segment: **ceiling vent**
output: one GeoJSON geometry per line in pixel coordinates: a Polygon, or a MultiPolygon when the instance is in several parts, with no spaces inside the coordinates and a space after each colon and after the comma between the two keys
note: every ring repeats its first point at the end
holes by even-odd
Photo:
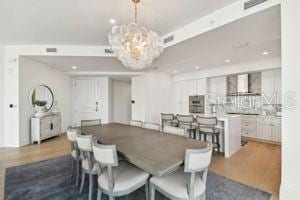
{"type": "Polygon", "coordinates": [[[104,53],[105,51],[105,54],[114,54],[113,50],[109,49],[105,49],[104,53]]]}
{"type": "Polygon", "coordinates": [[[46,48],[46,52],[49,53],[57,53],[57,48],[46,48]]]}
{"type": "Polygon", "coordinates": [[[171,36],[170,36],[164,39],[164,44],[166,44],[174,40],[174,35],[173,35],[171,36]]]}
{"type": "Polygon", "coordinates": [[[267,1],[269,0],[251,0],[244,3],[244,10],[246,10],[257,5],[267,1]]]}

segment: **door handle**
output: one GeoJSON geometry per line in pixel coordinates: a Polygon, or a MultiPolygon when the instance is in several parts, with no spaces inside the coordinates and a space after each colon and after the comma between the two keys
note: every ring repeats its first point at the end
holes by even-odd
{"type": "Polygon", "coordinates": [[[98,107],[96,107],[95,111],[98,112],[98,107]]]}

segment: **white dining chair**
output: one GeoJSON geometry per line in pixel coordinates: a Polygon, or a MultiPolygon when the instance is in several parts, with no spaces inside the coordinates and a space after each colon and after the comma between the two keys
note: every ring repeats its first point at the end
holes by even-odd
{"type": "Polygon", "coordinates": [[[142,121],[132,120],[131,119],[130,124],[131,126],[140,127],[142,127],[143,123],[142,121]]]}
{"type": "Polygon", "coordinates": [[[101,165],[103,170],[100,171],[98,178],[98,187],[97,200],[101,200],[102,193],[103,193],[109,196],[109,200],[113,200],[115,197],[127,195],[135,191],[145,185],[146,197],[147,200],[149,195],[148,192],[148,182],[149,174],[125,161],[119,163],[115,145],[104,145],[98,144],[94,142],[93,145],[93,150],[96,161],[101,165]]]}
{"type": "Polygon", "coordinates": [[[73,159],[72,165],[72,169],[71,173],[73,177],[75,166],[76,164],[76,186],[78,185],[79,181],[80,161],[81,163],[82,156],[80,156],[80,151],[78,147],[76,137],[78,136],[76,135],[80,133],[81,132],[77,129],[73,128],[68,128],[67,131],[67,137],[68,139],[71,143],[71,156],[73,159]]]}
{"type": "Polygon", "coordinates": [[[152,177],[150,180],[150,192],[151,200],[155,200],[155,191],[158,191],[170,199],[191,200],[201,199],[206,200],[206,181],[207,177],[208,167],[211,161],[212,151],[212,145],[209,143],[207,148],[197,150],[187,149],[185,155],[185,162],[184,169],[180,169],[166,176],[160,177],[152,177]]]}
{"type": "Polygon", "coordinates": [[[88,174],[89,176],[89,195],[88,199],[90,200],[92,199],[93,187],[93,175],[97,175],[100,168],[98,164],[94,161],[93,150],[92,145],[92,141],[93,139],[91,135],[77,135],[76,139],[77,141],[78,147],[80,150],[83,156],[82,162],[81,167],[82,165],[82,173],[81,180],[80,193],[82,193],[84,185],[85,179],[85,174],[88,174]]]}
{"type": "Polygon", "coordinates": [[[166,126],[166,124],[163,128],[163,132],[166,133],[180,136],[184,136],[186,135],[185,132],[186,132],[185,129],[171,126],[166,126]]]}
{"type": "Polygon", "coordinates": [[[144,122],[143,127],[143,128],[153,130],[160,131],[160,125],[158,124],[148,122],[144,122]]]}

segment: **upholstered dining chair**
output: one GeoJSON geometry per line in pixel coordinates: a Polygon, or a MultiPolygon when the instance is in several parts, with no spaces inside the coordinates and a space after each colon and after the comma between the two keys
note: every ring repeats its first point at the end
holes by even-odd
{"type": "Polygon", "coordinates": [[[131,126],[140,127],[144,126],[143,125],[143,122],[142,121],[132,120],[131,119],[130,124],[131,126]]]}
{"type": "Polygon", "coordinates": [[[188,132],[190,137],[191,137],[191,133],[195,134],[194,135],[193,138],[196,138],[196,126],[194,124],[194,116],[192,115],[177,115],[178,125],[178,127],[183,128],[185,128],[187,132],[188,132]]]}
{"type": "Polygon", "coordinates": [[[135,191],[145,185],[146,197],[147,200],[149,195],[148,192],[148,182],[149,174],[125,161],[119,163],[115,145],[103,145],[93,142],[93,150],[96,161],[101,165],[102,169],[98,176],[98,187],[97,200],[101,200],[102,193],[103,193],[109,196],[109,200],[113,200],[116,197],[120,196],[124,196],[134,191],[135,191]]]}
{"type": "Polygon", "coordinates": [[[163,132],[165,133],[181,136],[187,136],[185,135],[186,131],[185,129],[171,126],[164,126],[163,128],[163,132]]]}
{"type": "Polygon", "coordinates": [[[101,119],[94,119],[90,120],[81,120],[81,129],[82,133],[84,133],[87,127],[90,126],[100,126],[101,124],[101,119]]]}
{"type": "Polygon", "coordinates": [[[213,147],[215,150],[216,148],[219,154],[220,152],[220,129],[216,127],[217,125],[217,118],[215,117],[203,117],[197,116],[196,120],[198,124],[199,137],[200,141],[201,139],[202,134],[204,137],[204,141],[207,141],[207,136],[210,136],[212,141],[213,147]]]}
{"type": "Polygon", "coordinates": [[[211,161],[212,151],[212,145],[209,143],[207,148],[197,150],[187,149],[185,155],[185,160],[184,169],[181,168],[174,172],[166,176],[160,177],[152,177],[150,180],[150,192],[151,200],[155,200],[155,191],[158,191],[167,197],[171,199],[182,200],[187,200],[206,199],[206,182],[208,170],[208,167],[211,161]]]}
{"type": "Polygon", "coordinates": [[[67,130],[67,137],[71,144],[71,155],[73,159],[72,166],[72,171],[71,173],[73,177],[75,166],[76,164],[76,186],[78,185],[79,181],[80,164],[82,157],[81,155],[80,157],[80,151],[77,144],[77,139],[76,141],[77,134],[81,134],[80,133],[79,129],[77,129],[69,127],[67,130]]]}
{"type": "Polygon", "coordinates": [[[160,125],[158,124],[148,122],[144,122],[143,127],[143,128],[153,130],[160,131],[160,125]]]}
{"type": "Polygon", "coordinates": [[[78,135],[76,138],[78,146],[83,155],[82,164],[82,173],[81,180],[80,193],[82,193],[84,185],[85,179],[85,174],[88,174],[89,176],[89,194],[88,199],[90,200],[92,199],[93,187],[93,175],[97,175],[99,170],[100,170],[100,166],[95,162],[93,154],[93,150],[92,146],[93,138],[91,135],[78,135]]]}

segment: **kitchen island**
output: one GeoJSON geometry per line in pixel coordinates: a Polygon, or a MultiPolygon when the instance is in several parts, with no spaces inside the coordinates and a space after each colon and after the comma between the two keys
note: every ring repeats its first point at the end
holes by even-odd
{"type": "Polygon", "coordinates": [[[223,131],[223,138],[221,135],[221,148],[223,145],[222,151],[224,151],[224,154],[226,158],[228,158],[235,154],[236,152],[240,150],[241,146],[241,116],[239,115],[235,115],[227,114],[223,115],[213,114],[208,114],[200,115],[199,114],[195,116],[212,117],[217,117],[218,123],[218,128],[222,129],[221,130],[221,134],[223,131]]]}

